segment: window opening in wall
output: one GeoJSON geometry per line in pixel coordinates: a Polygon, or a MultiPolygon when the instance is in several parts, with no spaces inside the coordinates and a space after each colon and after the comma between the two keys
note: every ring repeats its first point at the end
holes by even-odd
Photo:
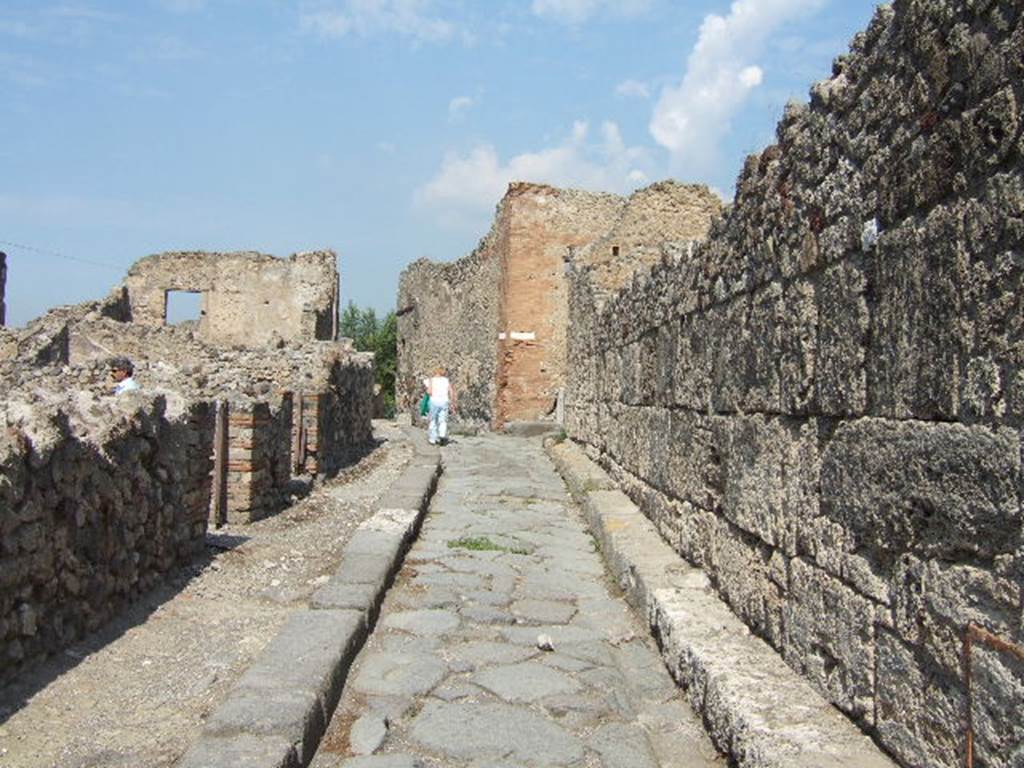
{"type": "Polygon", "coordinates": [[[180,325],[188,323],[198,323],[202,315],[203,296],[202,292],[180,291],[166,291],[166,300],[165,323],[169,325],[180,325]]]}

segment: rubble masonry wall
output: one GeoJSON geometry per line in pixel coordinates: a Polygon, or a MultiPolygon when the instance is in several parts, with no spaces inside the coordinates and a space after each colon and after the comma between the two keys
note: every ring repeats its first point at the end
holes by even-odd
{"type": "Polygon", "coordinates": [[[683,558],[702,567],[738,615],[905,766],[963,765],[968,711],[975,728],[975,764],[1004,768],[1024,761],[1024,665],[1011,655],[976,643],[969,701],[962,656],[965,627],[975,623],[1011,643],[1024,643],[1021,439],[1024,416],[1024,181],[1021,106],[1024,95],[1024,28],[1021,3],[912,0],[883,7],[804,106],[791,106],[777,129],[777,143],[749,159],[739,181],[735,204],[703,243],[668,247],[659,266],[606,301],[586,269],[572,280],[567,431],[612,471],[683,558]]]}
{"type": "Polygon", "coordinates": [[[482,424],[490,423],[496,392],[497,368],[497,339],[500,317],[500,253],[508,237],[507,222],[499,210],[491,230],[469,256],[450,263],[437,263],[421,258],[408,267],[400,275],[397,308],[398,338],[396,388],[396,408],[398,412],[412,413],[423,394],[422,379],[431,375],[438,366],[445,366],[458,393],[459,417],[464,422],[482,424]]]}
{"type": "Polygon", "coordinates": [[[87,409],[91,418],[104,425],[100,434],[83,435],[83,426],[61,411],[28,430],[9,427],[0,438],[0,618],[0,682],[11,678],[23,665],[69,645],[97,628],[135,598],[158,584],[165,573],[191,560],[203,550],[210,498],[212,412],[205,404],[194,404],[171,416],[162,397],[133,394],[103,403],[94,403],[87,409]]]}

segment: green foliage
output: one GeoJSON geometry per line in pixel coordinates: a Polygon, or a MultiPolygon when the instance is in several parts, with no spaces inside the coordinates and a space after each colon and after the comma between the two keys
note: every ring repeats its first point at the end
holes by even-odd
{"type": "Polygon", "coordinates": [[[525,547],[507,546],[495,542],[485,536],[479,536],[477,537],[465,537],[447,542],[448,548],[460,548],[475,551],[495,551],[514,554],[529,555],[531,551],[525,547]]]}
{"type": "Polygon", "coordinates": [[[371,306],[361,310],[354,302],[350,301],[343,311],[340,320],[341,335],[352,339],[357,350],[375,352],[375,375],[384,399],[385,416],[392,417],[395,412],[395,381],[397,369],[397,318],[394,311],[389,312],[383,319],[378,319],[375,311],[371,306]]]}

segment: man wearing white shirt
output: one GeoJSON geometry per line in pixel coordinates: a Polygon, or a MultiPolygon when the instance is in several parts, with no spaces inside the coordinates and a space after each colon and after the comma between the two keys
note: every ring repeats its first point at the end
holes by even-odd
{"type": "Polygon", "coordinates": [[[115,383],[113,391],[115,395],[119,395],[129,391],[139,390],[139,386],[133,377],[133,364],[128,358],[116,358],[111,364],[111,376],[115,383]]]}

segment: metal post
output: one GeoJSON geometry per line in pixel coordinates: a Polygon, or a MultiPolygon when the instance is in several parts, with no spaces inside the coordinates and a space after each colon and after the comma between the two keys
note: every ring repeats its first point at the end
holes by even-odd
{"type": "Polygon", "coordinates": [[[213,521],[215,528],[223,525],[227,520],[227,488],[228,446],[228,401],[222,400],[216,403],[215,418],[214,449],[214,464],[212,488],[213,506],[213,521]]]}

